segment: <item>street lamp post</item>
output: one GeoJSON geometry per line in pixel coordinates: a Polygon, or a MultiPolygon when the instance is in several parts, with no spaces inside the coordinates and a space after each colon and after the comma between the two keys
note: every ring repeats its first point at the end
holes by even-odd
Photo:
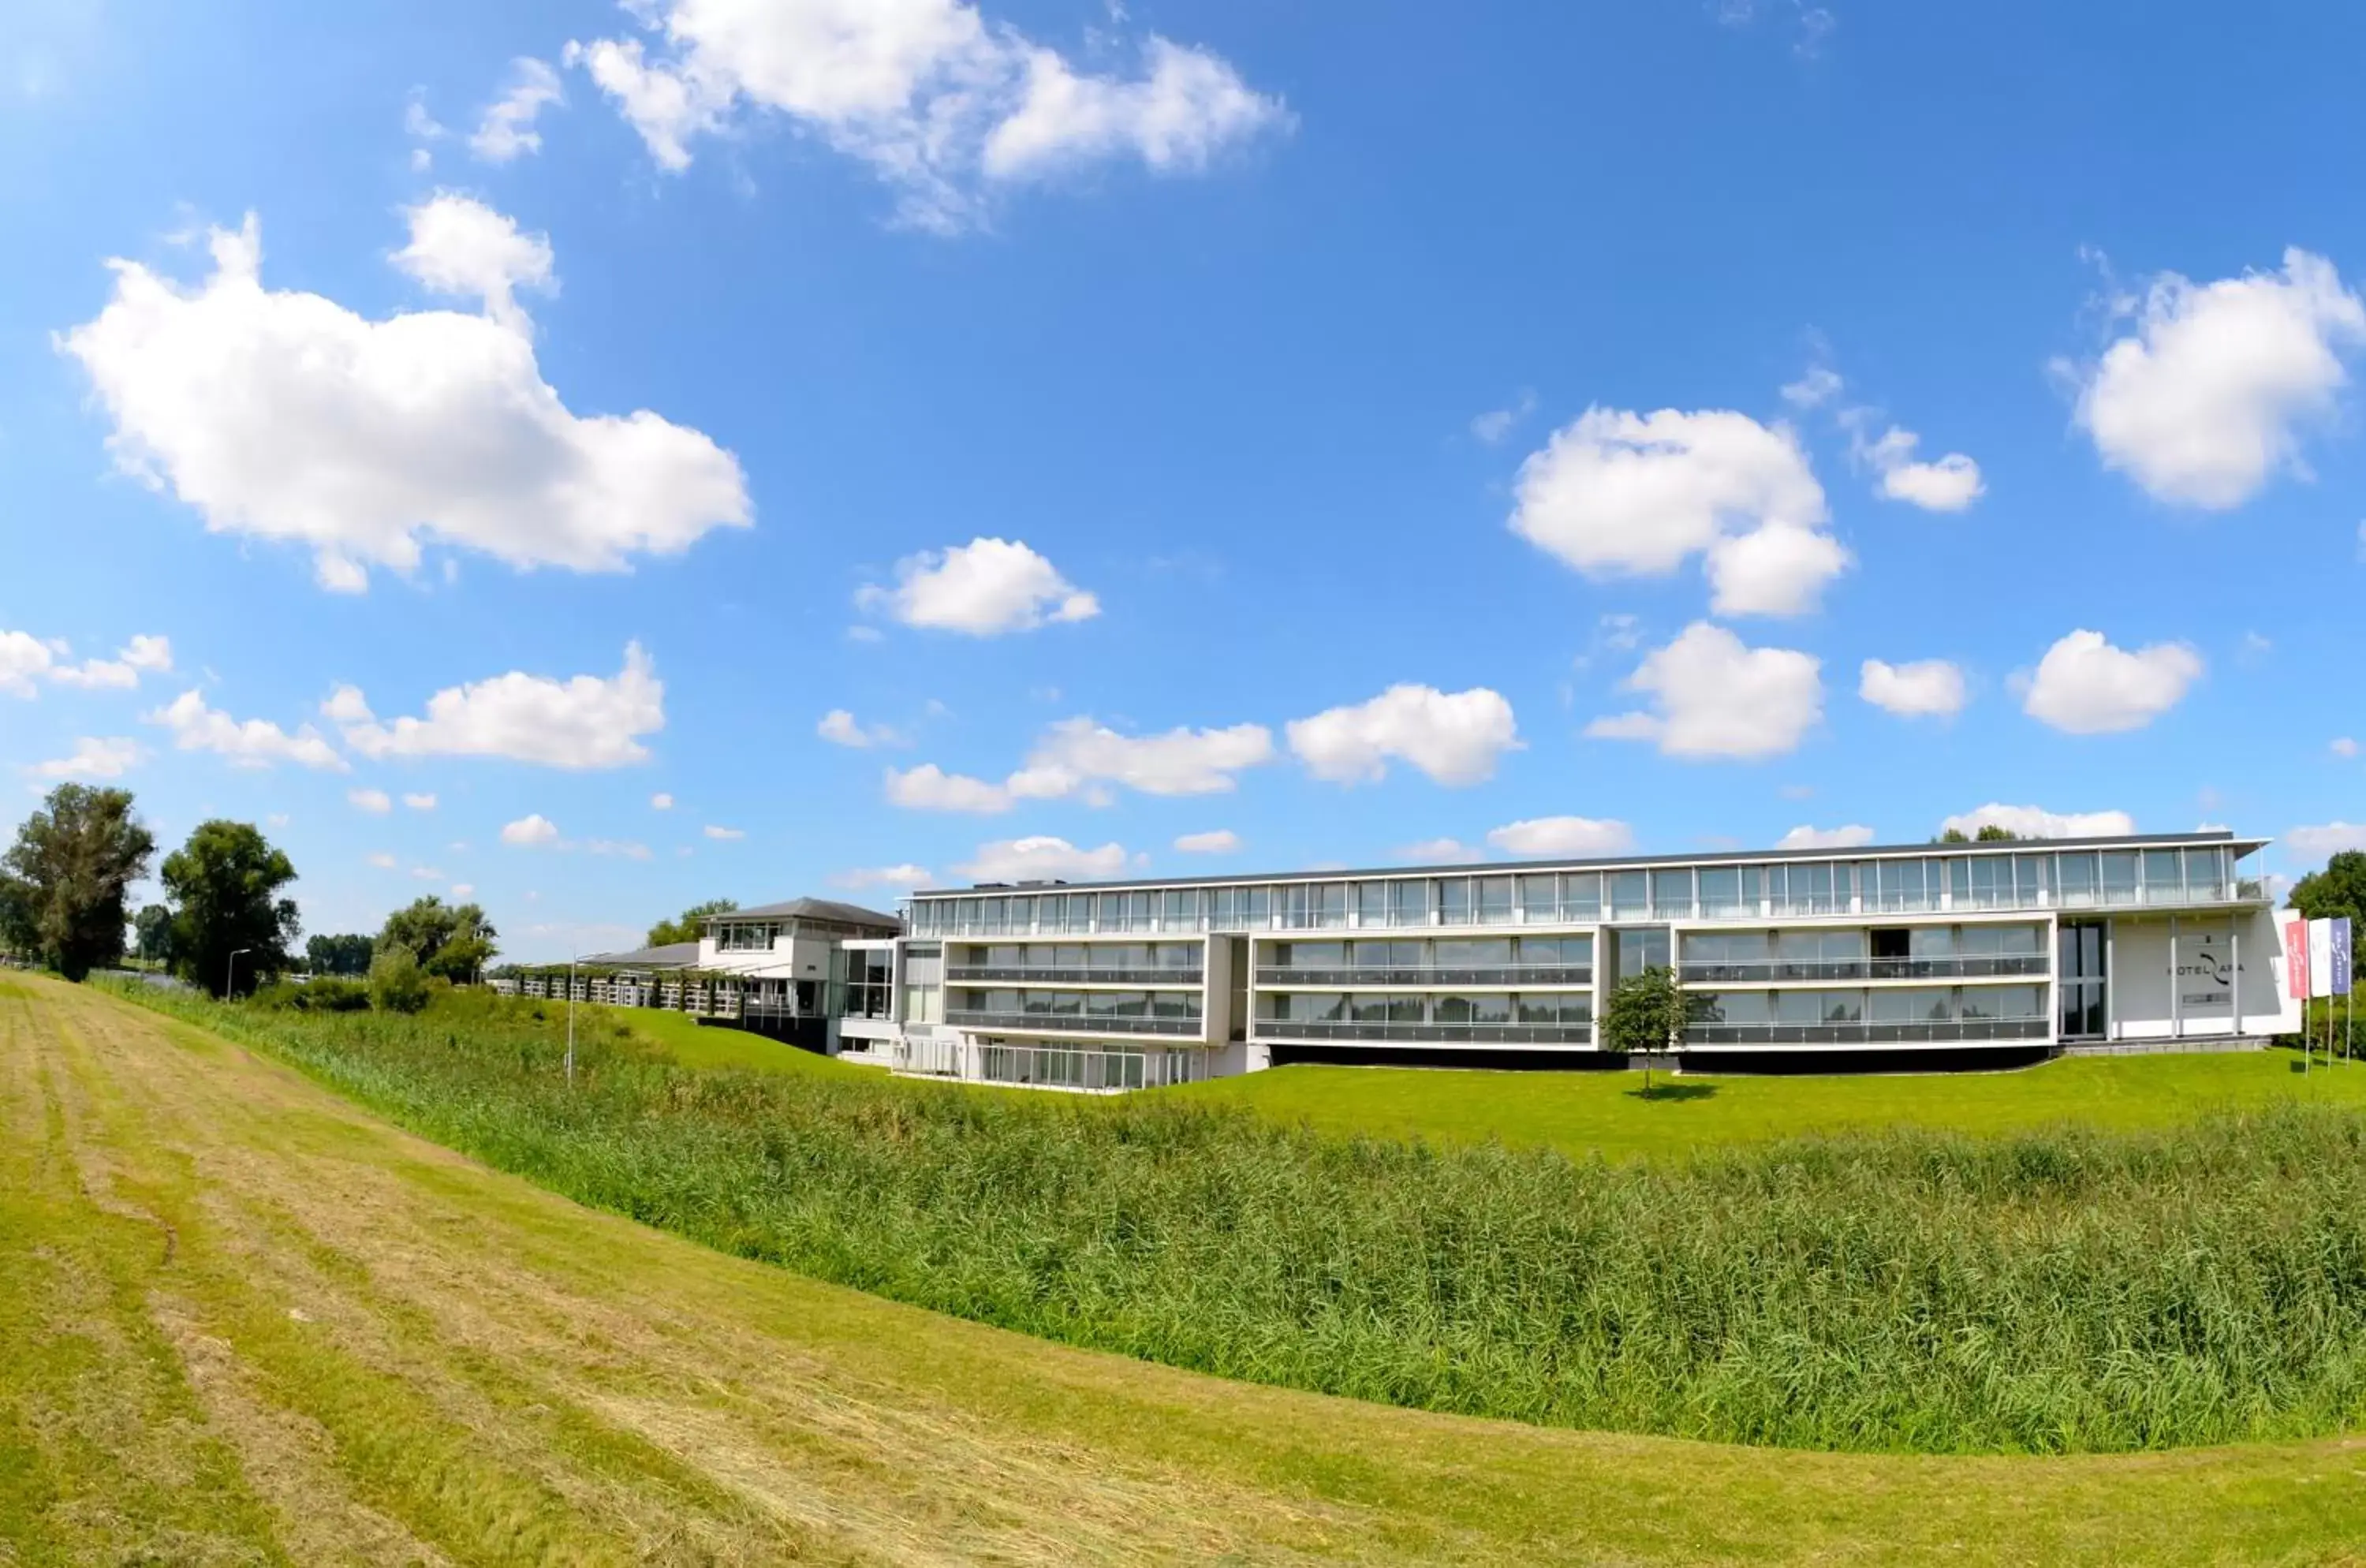
{"type": "Polygon", "coordinates": [[[231,998],[233,994],[235,962],[238,957],[254,951],[251,947],[233,950],[230,955],[226,964],[225,991],[224,995],[226,1000],[231,998]]]}

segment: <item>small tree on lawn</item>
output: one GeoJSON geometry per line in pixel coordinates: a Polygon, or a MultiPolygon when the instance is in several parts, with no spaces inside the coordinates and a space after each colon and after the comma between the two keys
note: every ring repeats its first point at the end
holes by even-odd
{"type": "Polygon", "coordinates": [[[1606,1049],[1627,1055],[1657,1055],[1677,1048],[1685,1024],[1685,999],[1671,967],[1654,965],[1617,982],[1609,997],[1603,1021],[1603,1043],[1606,1049]]]}
{"type": "Polygon", "coordinates": [[[174,972],[219,997],[233,986],[248,990],[293,966],[289,948],[300,932],[297,905],[280,891],[297,877],[290,861],[252,825],[216,818],[198,825],[184,847],[164,860],[159,877],[175,909],[170,940],[174,972]]]}
{"type": "Polygon", "coordinates": [[[120,961],[129,918],[126,896],[129,885],[147,873],[154,840],[134,812],[130,791],[67,784],[59,785],[19,828],[15,842],[0,858],[0,940],[74,980],[82,980],[92,968],[120,961]]]}

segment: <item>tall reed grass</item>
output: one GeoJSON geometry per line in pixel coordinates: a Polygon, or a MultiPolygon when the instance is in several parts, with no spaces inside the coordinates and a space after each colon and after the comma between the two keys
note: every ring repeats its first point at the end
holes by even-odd
{"type": "Polygon", "coordinates": [[[1796,1141],[1662,1165],[1576,1162],[1549,1152],[1324,1138],[1233,1111],[1150,1097],[1100,1102],[815,1077],[690,1071],[664,1062],[608,1024],[584,1032],[574,1089],[561,1079],[557,1018],[480,1005],[411,1017],[275,1014],[142,994],[138,999],[235,1034],[425,1135],[569,1196],[747,1257],[977,1321],[1208,1372],[1441,1411],[1752,1443],[1927,1452],[2117,1450],[2333,1432],[2366,1415],[2366,1117],[2300,1105],[2139,1135],[2063,1130],[1988,1140],[1914,1133],[1796,1141]]]}

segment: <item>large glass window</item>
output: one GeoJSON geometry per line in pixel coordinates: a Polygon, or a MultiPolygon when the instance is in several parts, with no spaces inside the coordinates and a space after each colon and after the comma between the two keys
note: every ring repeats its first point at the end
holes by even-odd
{"type": "Polygon", "coordinates": [[[1615,967],[1614,981],[1630,977],[1649,968],[1668,966],[1671,961],[1669,931],[1663,927],[1620,928],[1609,933],[1615,967]]]}
{"type": "Polygon", "coordinates": [[[2041,1018],[2043,1014],[2040,987],[2030,985],[2009,985],[2005,986],[1965,986],[1960,992],[1960,1016],[1966,1020],[2022,1020],[2041,1018]]]}
{"type": "Polygon", "coordinates": [[[1425,998],[1417,994],[1355,993],[1349,998],[1350,1018],[1357,1023],[1413,1025],[1425,1022],[1425,998]]]}
{"type": "Polygon", "coordinates": [[[2138,897],[2137,881],[2138,855],[2133,851],[2106,851],[2101,854],[2101,877],[2103,900],[2108,903],[2124,905],[2135,902],[2138,897]]]}
{"type": "Polygon", "coordinates": [[[1511,999],[1508,994],[1461,994],[1437,997],[1435,1000],[1434,1014],[1436,1021],[1446,1024],[1503,1024],[1512,1021],[1511,999]]]}
{"type": "Polygon", "coordinates": [[[1696,1022],[1754,1025],[1774,1021],[1772,993],[1761,990],[1694,993],[1688,998],[1688,1017],[1696,1022]]]}
{"type": "Polygon", "coordinates": [[[1591,998],[1584,992],[1539,992],[1521,995],[1515,1001],[1516,1021],[1523,1024],[1565,1026],[1591,1023],[1591,998]]]}
{"type": "Polygon", "coordinates": [[[2039,908],[2047,903],[2053,893],[2050,858],[2042,854],[2020,854],[2013,857],[2015,895],[2018,905],[2022,908],[2039,908]]]}
{"type": "Polygon", "coordinates": [[[1959,950],[1967,956],[1992,956],[2034,954],[2042,951],[2042,926],[2018,924],[1998,925],[1977,924],[1961,927],[1958,941],[1959,950]]]}
{"type": "Polygon", "coordinates": [[[1584,968],[1591,964],[1593,942],[1589,935],[1573,935],[1562,937],[1524,937],[1519,940],[1515,960],[1523,966],[1544,967],[1584,968]]]}
{"type": "Polygon", "coordinates": [[[1602,878],[1599,873],[1565,874],[1562,879],[1562,919],[1572,920],[1593,920],[1600,918],[1602,910],[1602,878]]]}
{"type": "Polygon", "coordinates": [[[1168,890],[1164,895],[1160,929],[1166,931],[1195,931],[1200,928],[1200,895],[1198,889],[1168,890]]]}
{"type": "Polygon", "coordinates": [[[1549,923],[1559,918],[1558,878],[1554,874],[1522,874],[1518,879],[1517,897],[1522,921],[1528,923],[1549,923]]]}
{"type": "Polygon", "coordinates": [[[2011,908],[2015,902],[2012,857],[2001,855],[1969,857],[1950,863],[1965,867],[1967,893],[1958,893],[1958,902],[1980,908],[2011,908]]]}
{"type": "Polygon", "coordinates": [[[1634,871],[1610,874],[1608,877],[1611,918],[1624,919],[1648,918],[1648,881],[1645,872],[1634,871]]]}
{"type": "Polygon", "coordinates": [[[1945,1021],[1953,1017],[1953,990],[1945,987],[1904,987],[1871,990],[1868,997],[1870,1019],[1876,1022],[1945,1021]]]}
{"type": "Polygon", "coordinates": [[[1752,912],[1742,906],[1741,896],[1741,867],[1702,867],[1698,874],[1698,898],[1700,913],[1707,918],[1729,918],[1752,912]]]}
{"type": "Polygon", "coordinates": [[[1651,874],[1654,919],[1693,919],[1695,906],[1692,868],[1657,870],[1651,874]]]}
{"type": "Polygon", "coordinates": [[[1911,957],[1919,959],[1950,958],[1955,955],[1957,949],[1955,928],[1942,925],[1912,927],[1909,932],[1909,953],[1911,957]]]}
{"type": "Polygon", "coordinates": [[[1378,928],[1389,925],[1388,904],[1388,884],[1377,881],[1358,883],[1354,888],[1358,926],[1361,928],[1378,928]]]}
{"type": "Polygon", "coordinates": [[[1459,939],[1441,938],[1434,943],[1437,968],[1450,970],[1460,970],[1508,966],[1512,961],[1512,940],[1508,938],[1459,939]]]}
{"type": "Polygon", "coordinates": [[[2184,874],[2188,896],[2197,900],[2223,899],[2227,897],[2224,852],[2215,848],[2189,848],[2184,852],[2184,874]]]}
{"type": "Polygon", "coordinates": [[[1466,877],[1448,877],[1436,880],[1439,923],[1449,926],[1474,924],[1470,880],[1466,877]]]}
{"type": "Polygon", "coordinates": [[[1425,926],[1431,923],[1432,900],[1430,883],[1425,878],[1396,880],[1389,884],[1391,924],[1396,926],[1425,926]]]}
{"type": "Polygon", "coordinates": [[[2074,908],[2092,905],[2099,901],[2099,877],[2096,856],[2092,852],[2064,852],[2057,857],[2061,903],[2065,906],[2074,908]]]}
{"type": "Polygon", "coordinates": [[[1313,925],[1319,929],[1345,929],[1347,925],[1347,888],[1345,883],[1324,883],[1316,886],[1313,893],[1313,925]]]}
{"type": "Polygon", "coordinates": [[[2185,894],[2182,857],[2177,848],[2144,851],[2141,860],[2144,900],[2149,903],[2175,903],[2183,901],[2185,894]]]}
{"type": "Polygon", "coordinates": [[[1514,912],[1514,881],[1509,875],[1473,878],[1477,924],[1511,924],[1514,912]]]}

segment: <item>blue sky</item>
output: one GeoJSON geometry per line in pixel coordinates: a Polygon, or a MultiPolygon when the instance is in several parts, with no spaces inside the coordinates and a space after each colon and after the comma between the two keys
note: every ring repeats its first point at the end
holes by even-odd
{"type": "Polygon", "coordinates": [[[2285,871],[2365,839],[2346,672],[2359,656],[2366,215],[2356,172],[2366,15],[2340,6],[2016,5],[1945,8],[1774,1],[1511,6],[839,0],[175,6],[153,0],[28,0],[0,25],[0,761],[26,806],[62,775],[128,784],[169,845],[209,814],[257,819],[296,859],[308,930],[367,929],[417,893],[470,888],[524,957],[611,945],[694,898],[832,892],[889,905],[912,876],[1285,869],[1421,856],[1917,839],[1989,806],[2022,826],[2221,824],[2282,837],[2285,871]]]}

